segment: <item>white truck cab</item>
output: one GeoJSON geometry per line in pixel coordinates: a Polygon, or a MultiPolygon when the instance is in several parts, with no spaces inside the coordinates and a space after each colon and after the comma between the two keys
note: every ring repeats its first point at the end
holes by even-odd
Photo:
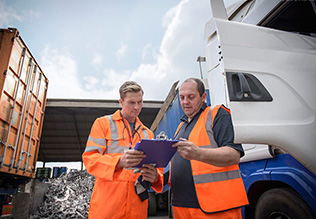
{"type": "Polygon", "coordinates": [[[315,1],[293,1],[267,0],[237,1],[226,9],[222,0],[211,0],[212,17],[205,27],[205,37],[207,41],[206,55],[207,75],[212,105],[224,104],[230,108],[235,131],[235,142],[243,144],[246,154],[242,161],[241,167],[250,204],[243,213],[245,218],[315,218],[316,212],[316,90],[316,6],[315,1]],[[282,209],[278,205],[283,199],[292,198],[296,199],[294,203],[285,202],[288,210],[282,209]],[[251,162],[267,159],[271,157],[270,161],[256,167],[250,166],[251,162]],[[281,197],[272,198],[271,191],[275,194],[282,193],[281,197]],[[289,169],[295,165],[300,165],[299,170],[289,169]],[[274,168],[267,169],[271,162],[274,168]],[[301,177],[308,172],[308,178],[301,177]],[[276,171],[284,171],[284,176],[276,171]],[[255,178],[256,173],[263,177],[255,178]],[[273,178],[274,176],[281,177],[280,179],[273,178]],[[293,208],[295,213],[290,212],[293,208]]]}

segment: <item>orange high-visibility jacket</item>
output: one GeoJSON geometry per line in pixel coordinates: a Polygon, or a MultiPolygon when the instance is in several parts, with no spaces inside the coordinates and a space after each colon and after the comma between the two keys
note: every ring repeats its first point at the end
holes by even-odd
{"type": "MultiPolygon", "coordinates": [[[[115,171],[115,168],[125,150],[129,149],[131,140],[132,149],[141,139],[147,138],[152,139],[154,136],[153,132],[143,125],[137,117],[136,119],[134,136],[132,136],[130,125],[126,120],[123,120],[119,109],[113,114],[108,116],[104,116],[97,119],[92,126],[85,150],[82,156],[83,161],[88,172],[96,178],[90,202],[89,213],[89,218],[147,218],[147,214],[148,200],[142,202],[136,193],[134,185],[140,174],[134,174],[132,169],[122,169],[115,171]]],[[[163,168],[158,168],[159,180],[151,186],[157,192],[161,192],[163,187],[163,168]]]]}
{"type": "MultiPolygon", "coordinates": [[[[192,172],[195,187],[198,200],[201,210],[207,213],[214,213],[228,210],[248,205],[248,199],[240,173],[239,166],[237,165],[233,165],[226,167],[219,167],[195,160],[191,160],[192,172]]],[[[211,111],[209,106],[202,112],[198,120],[190,134],[188,140],[192,142],[197,146],[205,148],[218,148],[213,135],[212,126],[214,118],[220,106],[221,107],[230,113],[228,109],[223,106],[217,105],[211,111]]],[[[177,129],[176,134],[183,124],[182,122],[177,129]]]]}

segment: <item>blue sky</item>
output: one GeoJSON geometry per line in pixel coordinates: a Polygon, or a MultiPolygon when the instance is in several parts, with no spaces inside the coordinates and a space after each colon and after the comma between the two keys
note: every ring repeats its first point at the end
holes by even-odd
{"type": "MultiPolygon", "coordinates": [[[[18,29],[22,38],[49,80],[48,98],[111,99],[119,99],[118,89],[125,80],[136,80],[145,90],[144,100],[164,100],[174,82],[178,80],[182,81],[189,77],[200,77],[199,65],[196,61],[198,56],[205,56],[206,41],[204,37],[204,25],[211,17],[210,0],[120,0],[116,1],[102,0],[56,0],[52,1],[42,0],[0,0],[0,28],[14,27],[18,29]]],[[[205,63],[201,64],[205,75],[205,63]]],[[[74,168],[80,168],[80,164],[76,164],[74,168]]],[[[235,0],[226,0],[227,4],[235,0]]]]}
{"type": "MultiPolygon", "coordinates": [[[[48,98],[67,98],[118,99],[118,88],[125,80],[135,80],[140,83],[145,92],[144,100],[164,100],[174,82],[178,80],[182,81],[189,77],[200,77],[199,66],[196,60],[198,56],[205,56],[206,41],[204,37],[204,25],[211,17],[210,0],[124,0],[117,1],[101,0],[56,0],[52,1],[34,0],[0,0],[0,28],[14,27],[19,30],[21,36],[49,80],[48,98]]],[[[202,70],[205,71],[205,63],[202,70]]]]}

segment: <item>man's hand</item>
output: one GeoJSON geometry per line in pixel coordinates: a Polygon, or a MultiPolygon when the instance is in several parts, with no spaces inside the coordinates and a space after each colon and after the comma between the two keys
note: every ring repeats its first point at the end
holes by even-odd
{"type": "Polygon", "coordinates": [[[148,164],[145,164],[141,167],[137,169],[140,169],[144,180],[148,181],[152,183],[154,183],[158,181],[158,175],[157,168],[152,165],[148,164]]]}
{"type": "Polygon", "coordinates": [[[134,150],[126,150],[122,156],[121,156],[119,161],[116,167],[116,169],[123,168],[130,168],[135,166],[140,163],[142,159],[146,157],[146,156],[142,151],[134,150]]]}
{"type": "Polygon", "coordinates": [[[184,159],[191,160],[195,160],[210,164],[216,166],[220,167],[224,167],[236,164],[238,164],[240,160],[240,152],[233,148],[228,146],[224,146],[216,148],[202,148],[195,145],[194,143],[182,138],[179,139],[182,140],[172,145],[173,147],[177,147],[177,151],[184,159]]]}
{"type": "Polygon", "coordinates": [[[172,145],[173,147],[177,147],[177,151],[184,159],[191,160],[197,160],[200,155],[200,148],[196,146],[193,142],[188,141],[187,139],[181,138],[179,139],[182,140],[172,145]]]}

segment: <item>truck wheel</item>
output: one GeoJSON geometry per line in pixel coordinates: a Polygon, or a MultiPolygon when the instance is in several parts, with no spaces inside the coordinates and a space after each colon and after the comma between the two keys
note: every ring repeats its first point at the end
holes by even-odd
{"type": "Polygon", "coordinates": [[[255,211],[255,219],[286,219],[297,218],[312,219],[316,217],[310,208],[298,194],[290,189],[286,188],[278,188],[272,189],[267,191],[262,194],[257,203],[255,211]]]}
{"type": "Polygon", "coordinates": [[[157,209],[156,204],[157,206],[156,201],[156,197],[154,192],[149,192],[148,195],[149,195],[148,202],[148,215],[151,216],[156,215],[157,212],[156,211],[157,209]]]}

